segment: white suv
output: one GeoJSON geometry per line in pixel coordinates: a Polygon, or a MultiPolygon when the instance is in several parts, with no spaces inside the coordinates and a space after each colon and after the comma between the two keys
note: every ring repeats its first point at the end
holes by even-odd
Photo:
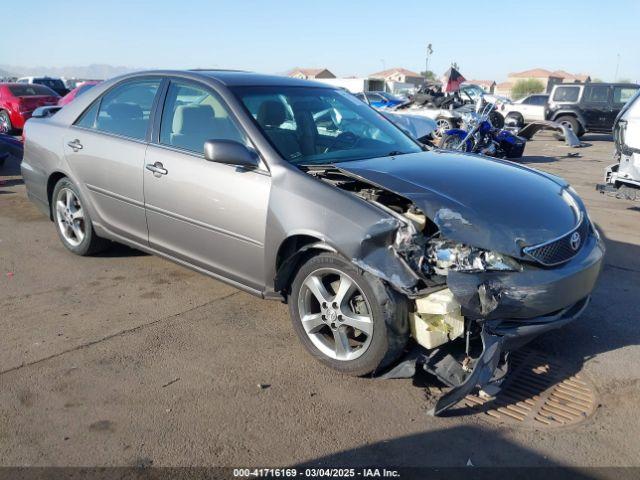
{"type": "Polygon", "coordinates": [[[516,120],[518,126],[523,126],[534,121],[541,121],[545,119],[544,109],[549,97],[549,94],[532,94],[509,104],[503,104],[501,111],[505,119],[512,118],[516,120]]]}

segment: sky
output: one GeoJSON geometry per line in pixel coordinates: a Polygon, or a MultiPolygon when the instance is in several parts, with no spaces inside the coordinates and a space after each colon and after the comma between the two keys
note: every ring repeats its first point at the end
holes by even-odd
{"type": "Polygon", "coordinates": [[[106,64],[139,68],[236,68],[268,73],[282,73],[294,67],[326,67],[338,76],[363,75],[398,66],[417,71],[424,70],[427,43],[434,45],[429,67],[440,76],[455,60],[466,78],[504,81],[509,72],[539,67],[588,74],[606,81],[613,81],[619,59],[618,77],[640,82],[640,43],[637,36],[640,20],[640,0],[611,0],[606,2],[591,0],[482,1],[404,0],[399,1],[299,0],[154,0],[69,1],[29,0],[11,3],[11,20],[3,24],[3,38],[12,40],[0,46],[0,65],[56,67],[106,64]]]}

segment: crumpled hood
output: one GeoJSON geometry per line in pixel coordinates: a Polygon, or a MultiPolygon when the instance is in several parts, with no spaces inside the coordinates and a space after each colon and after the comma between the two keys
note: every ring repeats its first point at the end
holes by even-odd
{"type": "Polygon", "coordinates": [[[409,199],[425,213],[439,228],[443,237],[466,244],[522,258],[522,247],[539,244],[565,234],[575,227],[584,208],[580,199],[567,192],[568,184],[562,179],[509,162],[475,155],[436,151],[389,157],[385,157],[335,164],[342,172],[357,177],[409,199]]]}

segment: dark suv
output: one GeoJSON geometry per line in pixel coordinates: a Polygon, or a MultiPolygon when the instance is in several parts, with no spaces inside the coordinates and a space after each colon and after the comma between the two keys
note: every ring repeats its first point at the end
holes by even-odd
{"type": "Polygon", "coordinates": [[[545,112],[545,119],[558,122],[569,127],[580,137],[587,132],[611,133],[615,118],[626,102],[640,89],[640,85],[623,83],[587,83],[585,84],[560,84],[553,86],[545,112]]]}

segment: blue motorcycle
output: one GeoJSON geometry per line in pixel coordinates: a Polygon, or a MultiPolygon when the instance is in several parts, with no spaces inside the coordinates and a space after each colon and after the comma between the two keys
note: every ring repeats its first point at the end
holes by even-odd
{"type": "Polygon", "coordinates": [[[484,106],[479,101],[476,111],[463,114],[461,128],[445,130],[439,148],[472,153],[476,153],[499,158],[517,159],[522,157],[526,143],[526,139],[519,137],[508,130],[497,128],[491,122],[491,114],[496,105],[490,103],[484,106]]]}

